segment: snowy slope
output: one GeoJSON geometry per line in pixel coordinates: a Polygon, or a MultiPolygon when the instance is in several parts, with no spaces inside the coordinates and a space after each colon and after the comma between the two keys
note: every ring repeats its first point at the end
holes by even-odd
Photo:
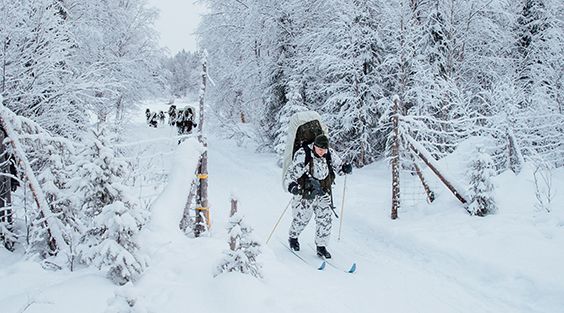
{"type": "MultiPolygon", "coordinates": [[[[158,140],[162,142],[161,165],[171,172],[167,184],[144,192],[158,194],[152,204],[152,220],[140,234],[141,251],[148,256],[150,265],[138,282],[122,287],[113,286],[98,270],[81,268],[73,272],[44,270],[36,262],[24,260],[20,251],[13,254],[0,249],[0,312],[222,312],[514,312],[564,312],[564,207],[564,171],[554,172],[553,184],[558,193],[554,200],[551,213],[539,211],[534,206],[536,200],[532,191],[532,169],[526,167],[518,177],[509,172],[496,177],[498,212],[484,218],[468,216],[455,198],[444,189],[433,205],[424,203],[402,208],[398,220],[390,220],[390,171],[385,163],[379,162],[355,171],[348,176],[341,239],[337,240],[339,220],[333,221],[333,237],[328,249],[340,264],[358,263],[357,274],[348,274],[331,267],[319,272],[293,256],[280,242],[286,240],[291,217],[290,209],[286,212],[269,244],[264,244],[291,197],[280,189],[281,170],[276,164],[275,154],[256,154],[252,146],[238,147],[234,142],[209,138],[209,192],[212,228],[208,235],[197,239],[185,237],[177,228],[183,209],[191,178],[201,147],[195,140],[189,140],[180,145],[169,144],[176,131],[165,124],[153,130],[144,125],[143,108],[130,127],[135,140],[158,140]],[[212,270],[228,245],[226,226],[230,210],[230,196],[235,190],[239,201],[239,211],[254,228],[254,234],[262,244],[263,280],[237,273],[224,273],[213,279],[212,270]],[[132,308],[126,305],[125,298],[136,301],[132,308]]],[[[314,224],[313,220],[300,238],[304,253],[315,254],[312,248],[314,224]]],[[[340,214],[344,179],[339,176],[335,190],[335,203],[340,214]]],[[[154,102],[150,108],[166,110],[167,106],[154,102]]]]}

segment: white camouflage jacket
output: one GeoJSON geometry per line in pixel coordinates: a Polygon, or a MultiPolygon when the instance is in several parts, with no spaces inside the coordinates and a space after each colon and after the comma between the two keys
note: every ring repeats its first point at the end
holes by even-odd
{"type": "MultiPolygon", "coordinates": [[[[309,164],[305,164],[306,153],[304,149],[300,148],[294,155],[294,157],[285,175],[284,180],[286,191],[291,182],[297,182],[298,179],[310,169],[309,164]]],[[[308,146],[311,150],[311,162],[313,162],[313,178],[320,180],[325,179],[329,174],[329,169],[327,165],[327,161],[325,157],[318,157],[314,152],[313,143],[308,146]]],[[[342,159],[335,153],[333,149],[329,148],[329,152],[331,156],[331,162],[334,172],[339,175],[343,175],[342,168],[342,159]]]]}

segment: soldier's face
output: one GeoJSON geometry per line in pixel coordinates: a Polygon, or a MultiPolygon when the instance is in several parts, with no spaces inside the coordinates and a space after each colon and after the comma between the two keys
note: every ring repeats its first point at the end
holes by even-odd
{"type": "Polygon", "coordinates": [[[322,157],[327,153],[327,149],[322,148],[318,147],[315,144],[314,146],[315,152],[318,156],[322,157]]]}

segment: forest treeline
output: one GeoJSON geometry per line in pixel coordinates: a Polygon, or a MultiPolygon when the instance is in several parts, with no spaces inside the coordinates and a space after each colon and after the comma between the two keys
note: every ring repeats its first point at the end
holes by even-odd
{"type": "Polygon", "coordinates": [[[263,147],[282,153],[288,119],[294,112],[308,109],[319,112],[328,126],[334,147],[343,152],[359,167],[384,157],[391,128],[390,117],[395,114],[393,99],[397,96],[400,132],[409,133],[438,159],[447,155],[462,141],[471,136],[491,137],[495,143],[490,149],[498,171],[519,167],[519,160],[529,159],[555,166],[563,165],[564,53],[564,2],[557,0],[523,0],[515,1],[493,0],[313,0],[204,0],[210,11],[203,18],[198,31],[201,46],[209,52],[210,74],[215,83],[207,97],[222,117],[224,124],[251,123],[263,147]]]}

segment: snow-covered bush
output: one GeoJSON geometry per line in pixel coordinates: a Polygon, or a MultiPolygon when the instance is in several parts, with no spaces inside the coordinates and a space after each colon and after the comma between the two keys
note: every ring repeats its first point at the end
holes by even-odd
{"type": "Polygon", "coordinates": [[[478,145],[471,161],[470,162],[470,178],[469,203],[467,208],[470,213],[474,215],[483,216],[496,210],[496,205],[493,194],[494,186],[490,178],[496,175],[492,158],[488,154],[484,152],[484,146],[478,145]]]}
{"type": "MultiPolygon", "coordinates": [[[[38,172],[37,178],[52,213],[56,215],[61,221],[64,226],[63,233],[68,249],[61,251],[67,258],[67,262],[70,269],[74,270],[74,262],[76,258],[76,246],[85,230],[83,214],[80,210],[79,204],[74,195],[67,185],[74,174],[70,171],[71,165],[71,160],[70,156],[74,153],[74,146],[70,144],[57,146],[52,144],[47,144],[41,149],[36,149],[42,152],[44,160],[44,165],[38,172]]],[[[39,229],[35,228],[36,238],[47,237],[39,235],[38,231],[44,231],[43,228],[39,229]]],[[[39,241],[40,245],[45,245],[39,241]]]]}
{"type": "Polygon", "coordinates": [[[128,283],[124,286],[118,287],[115,292],[114,291],[115,296],[107,301],[108,306],[104,313],[146,313],[157,312],[153,305],[147,301],[143,294],[139,293],[134,287],[132,283],[128,283]]]}
{"type": "Polygon", "coordinates": [[[101,213],[97,215],[94,219],[92,228],[85,234],[84,243],[79,246],[79,250],[81,253],[81,259],[84,263],[94,265],[101,269],[109,265],[109,269],[107,276],[115,283],[121,285],[134,280],[142,273],[148,264],[144,257],[136,254],[139,247],[134,241],[134,237],[141,229],[146,219],[146,215],[143,212],[125,204],[124,202],[117,201],[109,205],[105,206],[101,213]]]}
{"type": "Polygon", "coordinates": [[[97,216],[105,206],[121,199],[125,197],[127,188],[122,183],[128,168],[128,164],[116,158],[115,153],[111,146],[115,139],[114,135],[103,125],[99,131],[93,131],[94,136],[86,146],[82,152],[74,158],[74,165],[71,170],[75,175],[68,185],[81,199],[82,212],[91,217],[97,216]]]}
{"type": "Polygon", "coordinates": [[[540,164],[542,165],[537,165],[533,174],[533,179],[535,190],[535,196],[538,202],[535,205],[536,208],[540,210],[550,212],[551,210],[551,203],[555,195],[552,180],[552,170],[546,165],[540,164]]]}
{"type": "Polygon", "coordinates": [[[101,269],[109,266],[108,277],[114,282],[121,285],[133,280],[142,273],[147,264],[143,257],[136,254],[138,247],[134,240],[135,235],[141,230],[148,217],[148,212],[141,209],[136,200],[129,196],[128,189],[123,183],[128,164],[120,160],[114,155],[114,150],[110,147],[113,138],[104,126],[100,131],[94,133],[95,137],[78,158],[75,166],[76,178],[71,181],[72,188],[81,200],[81,207],[86,219],[85,223],[87,229],[78,248],[80,259],[83,263],[94,265],[101,269]]]}
{"type": "Polygon", "coordinates": [[[223,258],[220,259],[216,268],[213,274],[215,277],[224,272],[233,272],[235,271],[261,278],[263,277],[260,271],[262,267],[257,261],[257,259],[261,252],[260,245],[252,236],[252,227],[244,221],[244,216],[236,213],[230,218],[226,227],[231,238],[230,243],[234,250],[225,250],[223,258]]]}
{"type": "Polygon", "coordinates": [[[77,232],[81,229],[76,207],[71,200],[71,193],[66,188],[66,184],[72,175],[69,171],[70,160],[69,156],[73,155],[75,150],[75,144],[71,141],[62,137],[53,135],[35,122],[25,117],[19,116],[5,107],[0,107],[0,116],[8,137],[4,143],[9,154],[15,157],[18,175],[22,180],[19,187],[22,191],[14,194],[14,207],[23,208],[20,214],[25,220],[25,231],[14,229],[14,231],[27,234],[18,238],[26,240],[21,242],[29,255],[38,255],[44,258],[63,253],[70,255],[69,245],[76,237],[77,232]]]}
{"type": "Polygon", "coordinates": [[[14,243],[17,242],[17,237],[13,231],[13,227],[6,221],[4,221],[0,220],[0,246],[4,246],[7,250],[12,251],[14,250],[14,243]]]}

